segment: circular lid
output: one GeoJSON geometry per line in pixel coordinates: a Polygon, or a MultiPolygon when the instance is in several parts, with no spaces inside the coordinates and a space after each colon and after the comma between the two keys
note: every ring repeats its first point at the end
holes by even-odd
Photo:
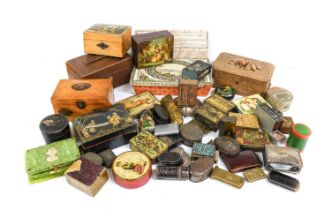
{"type": "Polygon", "coordinates": [[[41,121],[39,126],[41,131],[49,135],[55,134],[53,135],[60,134],[67,127],[69,123],[67,117],[63,115],[59,114],[54,114],[46,117],[41,121]]]}
{"type": "Polygon", "coordinates": [[[136,180],[141,178],[145,176],[151,169],[151,162],[149,158],[145,155],[142,153],[134,151],[128,151],[130,152],[125,152],[119,155],[114,161],[112,167],[113,173],[123,180],[136,180]]]}
{"type": "Polygon", "coordinates": [[[180,127],[180,133],[182,136],[184,138],[191,141],[199,141],[201,140],[203,136],[203,132],[200,127],[194,124],[188,123],[190,124],[185,124],[180,127]]]}
{"type": "Polygon", "coordinates": [[[216,87],[215,89],[215,93],[220,96],[228,100],[232,100],[234,98],[236,91],[232,87],[228,86],[219,86],[221,87],[216,87]]]}
{"type": "Polygon", "coordinates": [[[217,149],[218,150],[225,155],[230,156],[234,156],[238,154],[239,154],[240,150],[240,146],[238,142],[234,139],[230,137],[224,136],[222,137],[217,137],[214,141],[214,143],[217,149]]]}
{"type": "Polygon", "coordinates": [[[305,124],[297,123],[298,124],[294,124],[292,128],[292,134],[301,139],[308,139],[311,134],[311,129],[307,126],[305,124]]]}

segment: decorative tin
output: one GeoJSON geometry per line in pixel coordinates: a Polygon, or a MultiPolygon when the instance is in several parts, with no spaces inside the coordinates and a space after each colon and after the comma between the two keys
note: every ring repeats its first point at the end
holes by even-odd
{"type": "Polygon", "coordinates": [[[163,107],[164,106],[168,112],[170,116],[170,121],[173,123],[178,123],[176,124],[181,125],[183,124],[183,120],[182,115],[180,110],[176,105],[171,95],[166,95],[161,99],[161,103],[163,107]]]}
{"type": "Polygon", "coordinates": [[[193,162],[190,166],[190,181],[195,182],[201,182],[207,179],[210,175],[213,168],[214,162],[214,158],[210,157],[202,157],[197,160],[193,162]]]}
{"type": "Polygon", "coordinates": [[[102,165],[103,161],[102,157],[99,155],[93,152],[88,152],[84,154],[81,157],[93,162],[94,163],[100,165],[102,165]]]}
{"type": "Polygon", "coordinates": [[[190,157],[185,151],[182,147],[176,147],[172,149],[171,148],[170,152],[175,152],[179,154],[180,154],[183,164],[181,166],[185,168],[188,168],[189,167],[191,163],[191,159],[190,157]]]}
{"type": "Polygon", "coordinates": [[[215,88],[215,94],[216,94],[226,99],[227,100],[231,101],[234,97],[236,92],[234,89],[229,86],[219,86],[215,88]]]}
{"type": "Polygon", "coordinates": [[[230,137],[224,136],[222,137],[218,137],[214,140],[214,144],[221,154],[232,157],[238,155],[240,151],[240,146],[236,140],[230,137]]]}
{"type": "Polygon", "coordinates": [[[179,166],[183,164],[182,159],[180,154],[176,152],[164,152],[166,153],[162,153],[158,158],[158,165],[177,166],[179,166]]]}
{"type": "Polygon", "coordinates": [[[167,136],[161,136],[159,137],[163,142],[167,144],[169,149],[171,149],[180,145],[183,143],[183,137],[179,135],[169,135],[167,136]]]}
{"type": "Polygon", "coordinates": [[[277,113],[276,111],[266,104],[259,104],[256,109],[256,114],[258,117],[262,127],[268,133],[274,130],[279,129],[282,123],[282,116],[277,113]]]}
{"type": "Polygon", "coordinates": [[[273,87],[268,90],[266,95],[266,99],[272,107],[282,112],[284,112],[288,110],[289,109],[293,99],[293,94],[289,91],[283,88],[279,87],[273,87]]]}
{"type": "Polygon", "coordinates": [[[152,115],[151,111],[146,109],[141,112],[139,120],[140,131],[145,131],[153,132],[155,129],[155,123],[152,117],[152,115]]]}
{"type": "Polygon", "coordinates": [[[240,188],[242,187],[244,183],[244,179],[243,178],[239,176],[229,172],[216,166],[213,170],[211,175],[211,179],[217,180],[231,185],[235,187],[240,188]]]}
{"type": "Polygon", "coordinates": [[[201,61],[202,60],[198,60],[189,65],[184,68],[182,74],[182,78],[190,80],[201,80],[209,74],[211,73],[211,66],[209,63],[201,61]]]}
{"type": "Polygon", "coordinates": [[[161,140],[157,137],[153,135],[149,132],[148,131],[144,131],[133,137],[130,141],[130,146],[133,151],[138,151],[144,154],[153,161],[161,154],[164,152],[168,150],[168,145],[166,144],[161,140]]]}
{"type": "Polygon", "coordinates": [[[218,136],[220,137],[223,136],[235,137],[236,128],[237,118],[235,117],[226,117],[226,116],[222,118],[220,124],[218,136]]]}
{"type": "Polygon", "coordinates": [[[228,113],[229,112],[235,108],[235,104],[233,102],[229,101],[222,97],[217,94],[213,93],[210,97],[206,98],[204,102],[207,103],[208,103],[213,106],[219,110],[224,113],[228,113]]]}
{"type": "Polygon", "coordinates": [[[113,106],[109,108],[107,112],[100,112],[82,116],[77,118],[73,121],[73,125],[76,135],[77,140],[81,143],[81,149],[85,152],[93,151],[94,152],[100,152],[108,148],[113,149],[123,145],[128,144],[129,140],[132,136],[136,135],[137,131],[137,125],[133,118],[129,114],[122,105],[118,104],[113,106]]]}
{"type": "Polygon", "coordinates": [[[157,125],[158,124],[164,124],[169,123],[170,119],[169,113],[168,112],[162,105],[156,104],[155,104],[153,109],[152,110],[153,114],[153,118],[157,125]]]}
{"type": "Polygon", "coordinates": [[[142,153],[134,151],[128,151],[130,152],[125,152],[119,155],[114,161],[112,167],[113,176],[116,183],[125,188],[132,189],[137,188],[142,186],[148,182],[152,174],[151,161],[147,156],[142,153]]]}
{"type": "Polygon", "coordinates": [[[61,140],[66,139],[71,137],[69,123],[68,119],[63,115],[58,114],[54,114],[46,117],[41,121],[39,127],[46,143],[47,144],[55,142],[61,140]]]}
{"type": "Polygon", "coordinates": [[[202,142],[203,132],[197,125],[191,124],[185,124],[180,127],[180,135],[183,137],[183,141],[186,146],[191,147],[192,147],[194,143],[200,143],[202,142]]]}
{"type": "Polygon", "coordinates": [[[155,174],[157,179],[177,180],[188,180],[189,178],[189,168],[187,168],[180,166],[162,166],[158,165],[156,168],[155,174]]]}
{"type": "Polygon", "coordinates": [[[197,87],[198,81],[196,80],[185,79],[181,78],[179,86],[179,95],[177,103],[178,107],[193,107],[196,105],[197,97],[197,91],[198,85],[197,87]]]}
{"type": "Polygon", "coordinates": [[[181,111],[181,112],[184,118],[185,117],[192,117],[197,109],[202,105],[202,103],[198,98],[194,99],[196,100],[195,105],[196,106],[190,107],[186,106],[180,107],[178,105],[179,97],[176,97],[174,100],[176,105],[178,106],[181,111]]]}
{"type": "Polygon", "coordinates": [[[192,151],[191,156],[192,160],[195,160],[202,157],[211,157],[215,158],[215,146],[212,144],[194,143],[192,149],[192,151]]]}
{"type": "Polygon", "coordinates": [[[303,151],[305,147],[310,135],[311,135],[311,129],[307,126],[303,124],[299,123],[293,125],[291,134],[290,135],[287,144],[287,146],[299,149],[301,153],[303,151]]]}
{"type": "Polygon", "coordinates": [[[206,125],[198,121],[193,118],[192,120],[187,123],[188,124],[193,124],[199,127],[203,132],[203,134],[206,134],[210,131],[206,125]]]}
{"type": "Polygon", "coordinates": [[[275,145],[284,145],[287,141],[287,139],[285,135],[278,130],[277,130],[270,132],[269,135],[271,143],[275,145]]]}
{"type": "Polygon", "coordinates": [[[237,99],[232,102],[237,106],[237,107],[239,111],[243,114],[255,114],[255,111],[257,107],[257,105],[265,103],[269,105],[270,106],[262,96],[258,94],[253,94],[255,95],[252,95],[237,99]]]}
{"type": "Polygon", "coordinates": [[[58,141],[50,144],[27,150],[25,153],[25,167],[30,183],[35,183],[48,180],[49,179],[57,177],[62,176],[69,166],[76,160],[80,157],[79,149],[74,138],[58,141]]]}
{"type": "Polygon", "coordinates": [[[256,167],[262,167],[262,166],[261,162],[257,156],[254,152],[250,150],[240,152],[237,156],[232,157],[224,156],[226,155],[221,155],[221,157],[228,170],[232,173],[236,173],[241,172],[245,170],[250,169],[256,167]]]}
{"type": "Polygon", "coordinates": [[[236,139],[240,146],[245,149],[262,150],[264,149],[264,146],[270,144],[270,142],[269,137],[267,133],[263,131],[250,129],[237,129],[236,132],[236,139]]]}
{"type": "Polygon", "coordinates": [[[208,103],[203,103],[203,105],[197,109],[194,115],[194,118],[198,121],[204,124],[208,129],[216,131],[219,127],[222,117],[224,117],[226,115],[218,109],[208,103]]]}
{"type": "Polygon", "coordinates": [[[250,169],[244,171],[243,173],[245,177],[248,182],[252,182],[257,181],[263,179],[267,177],[262,168],[258,167],[250,169]]]}
{"type": "Polygon", "coordinates": [[[155,136],[163,136],[174,135],[179,134],[179,125],[176,123],[171,123],[167,124],[164,124],[156,125],[154,133],[155,136]]]}
{"type": "Polygon", "coordinates": [[[95,163],[85,158],[81,158],[75,162],[69,167],[65,173],[65,176],[68,183],[74,187],[91,196],[94,197],[107,181],[109,179],[107,169],[98,164],[95,163]]]}
{"type": "Polygon", "coordinates": [[[165,31],[151,32],[153,33],[140,34],[132,36],[132,49],[134,57],[134,65],[139,69],[154,66],[160,65],[160,64],[172,62],[173,58],[173,54],[174,36],[169,31],[165,31]]]}
{"type": "Polygon", "coordinates": [[[243,114],[230,112],[229,115],[229,117],[235,117],[236,119],[236,127],[242,128],[259,129],[260,127],[259,123],[258,118],[256,115],[252,114],[243,114]]]}
{"type": "Polygon", "coordinates": [[[278,171],[282,171],[292,173],[298,173],[302,170],[303,164],[299,150],[294,148],[286,147],[281,147],[273,145],[266,145],[265,147],[264,160],[266,169],[270,170],[273,169],[278,171]]]}
{"type": "Polygon", "coordinates": [[[141,93],[128,98],[117,102],[117,104],[121,104],[127,109],[131,116],[136,116],[140,114],[143,110],[147,109],[151,109],[153,108],[155,104],[160,104],[160,102],[155,98],[156,97],[149,92],[147,91],[142,93],[141,93]]]}
{"type": "Polygon", "coordinates": [[[285,134],[290,134],[293,126],[294,125],[294,121],[293,121],[292,117],[284,116],[286,117],[282,117],[282,124],[280,128],[280,131],[285,134]]]}
{"type": "Polygon", "coordinates": [[[294,191],[298,191],[300,187],[300,185],[299,180],[298,180],[294,178],[279,172],[273,170],[268,174],[268,178],[269,182],[273,183],[284,188],[294,191]]]}
{"type": "Polygon", "coordinates": [[[116,156],[112,151],[113,150],[108,149],[106,150],[105,150],[99,153],[100,157],[101,156],[103,160],[103,165],[108,168],[111,168],[112,165],[114,160],[115,160],[116,156]]]}

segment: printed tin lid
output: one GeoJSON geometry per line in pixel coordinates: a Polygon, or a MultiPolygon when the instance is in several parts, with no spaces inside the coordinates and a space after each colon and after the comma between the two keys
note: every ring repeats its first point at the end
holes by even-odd
{"type": "Polygon", "coordinates": [[[308,139],[311,134],[311,130],[307,125],[300,123],[296,123],[298,124],[294,124],[292,128],[292,134],[297,137],[301,139],[308,139]]]}

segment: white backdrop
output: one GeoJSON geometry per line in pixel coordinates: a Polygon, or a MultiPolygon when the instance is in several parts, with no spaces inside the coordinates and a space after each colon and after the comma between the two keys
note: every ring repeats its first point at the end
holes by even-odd
{"type": "MultiPolygon", "coordinates": [[[[329,101],[330,83],[329,79],[330,63],[330,22],[331,18],[330,7],[326,2],[318,1],[236,1],[145,1],[66,1],[62,3],[46,1],[17,1],[13,0],[0,2],[1,96],[1,184],[1,209],[23,208],[28,209],[102,209],[116,209],[120,208],[137,209],[162,209],[185,208],[189,209],[216,208],[227,209],[231,208],[253,209],[264,207],[269,209],[313,207],[329,206],[330,174],[330,136],[328,130],[330,126],[329,101]],[[144,187],[134,190],[127,190],[117,185],[111,178],[95,198],[91,198],[66,183],[64,177],[33,185],[27,184],[27,176],[24,170],[24,150],[44,144],[39,128],[39,121],[45,116],[52,113],[50,97],[59,79],[67,78],[64,62],[83,53],[83,31],[94,23],[107,23],[131,25],[135,29],[163,28],[168,29],[205,29],[209,31],[209,57],[213,61],[220,52],[228,52],[268,61],[277,66],[271,83],[292,90],[295,98],[290,109],[286,114],[293,117],[295,121],[308,124],[312,129],[313,133],[303,154],[304,167],[300,174],[295,177],[301,181],[301,189],[296,194],[271,184],[266,180],[245,184],[241,190],[210,179],[198,184],[187,181],[161,181],[153,179],[144,187]]],[[[127,84],[115,90],[116,101],[134,94],[132,88],[127,84]]],[[[118,154],[122,151],[129,150],[128,145],[114,151],[118,154]]],[[[209,141],[216,133],[204,137],[203,142],[209,141]]]]}

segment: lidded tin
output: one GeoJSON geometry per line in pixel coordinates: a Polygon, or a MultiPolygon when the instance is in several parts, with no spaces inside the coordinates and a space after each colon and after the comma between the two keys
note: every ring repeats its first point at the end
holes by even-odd
{"type": "Polygon", "coordinates": [[[299,149],[301,153],[303,151],[311,133],[311,129],[307,126],[303,124],[299,123],[293,125],[292,130],[288,139],[287,146],[299,149]]]}
{"type": "Polygon", "coordinates": [[[148,182],[152,174],[151,163],[150,159],[142,153],[134,151],[128,151],[130,152],[125,152],[121,154],[114,160],[112,168],[113,176],[116,183],[125,188],[132,189],[137,188],[142,186],[148,182]]]}
{"type": "Polygon", "coordinates": [[[279,87],[271,87],[267,92],[266,96],[266,100],[276,109],[282,112],[284,112],[288,110],[293,100],[293,94],[289,91],[283,88],[279,87]]]}
{"type": "Polygon", "coordinates": [[[53,114],[44,118],[40,123],[39,127],[46,143],[47,144],[55,142],[61,140],[66,139],[71,137],[70,131],[69,122],[66,116],[58,114],[53,114]]]}
{"type": "Polygon", "coordinates": [[[185,124],[180,127],[180,134],[183,138],[183,142],[186,146],[191,147],[192,147],[194,143],[201,143],[202,141],[203,136],[203,132],[200,128],[200,127],[194,124],[185,124]]]}

